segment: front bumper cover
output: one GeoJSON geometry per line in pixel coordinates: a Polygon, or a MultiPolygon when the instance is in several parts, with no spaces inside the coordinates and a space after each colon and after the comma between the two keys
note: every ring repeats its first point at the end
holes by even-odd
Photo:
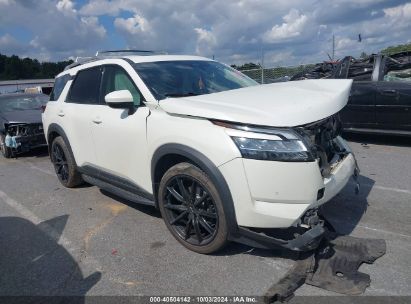
{"type": "Polygon", "coordinates": [[[267,249],[277,249],[281,248],[288,249],[294,251],[308,251],[316,249],[319,245],[328,230],[323,224],[320,223],[307,230],[303,233],[290,240],[285,240],[273,237],[263,233],[256,232],[250,229],[243,227],[239,227],[239,235],[235,239],[237,242],[248,245],[253,247],[267,249]]]}

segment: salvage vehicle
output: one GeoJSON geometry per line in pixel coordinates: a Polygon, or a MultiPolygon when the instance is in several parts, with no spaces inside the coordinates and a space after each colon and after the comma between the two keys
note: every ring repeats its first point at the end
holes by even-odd
{"type": "Polygon", "coordinates": [[[43,123],[47,137],[51,160],[58,178],[64,186],[71,188],[85,181],[130,201],[158,207],[169,231],[184,246],[198,253],[211,253],[220,249],[229,241],[235,241],[262,248],[283,248],[300,251],[310,250],[317,247],[327,229],[319,211],[320,206],[327,202],[345,186],[353,174],[358,174],[354,155],[340,135],[339,111],[346,105],[352,80],[311,80],[260,85],[238,71],[216,61],[197,56],[165,55],[127,51],[131,53],[108,52],[75,62],[56,77],[51,100],[43,113],[43,123]]]}
{"type": "Polygon", "coordinates": [[[349,55],[333,66],[329,66],[325,73],[321,74],[311,70],[294,76],[292,80],[327,78],[346,79],[354,79],[349,100],[347,105],[341,112],[341,117],[345,131],[361,133],[370,133],[389,134],[411,136],[411,52],[402,52],[388,56],[382,54],[372,55],[365,58],[355,59],[349,55]]]}
{"type": "Polygon", "coordinates": [[[5,158],[9,158],[17,154],[28,151],[35,148],[47,145],[43,129],[41,117],[42,108],[47,102],[49,98],[46,94],[35,94],[18,93],[14,94],[6,94],[0,95],[0,147],[1,153],[5,158]]]}

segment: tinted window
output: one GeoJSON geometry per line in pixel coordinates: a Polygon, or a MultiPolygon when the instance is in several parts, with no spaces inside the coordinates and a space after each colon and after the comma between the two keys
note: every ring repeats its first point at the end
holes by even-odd
{"type": "Polygon", "coordinates": [[[101,68],[99,67],[83,70],[78,72],[76,77],[71,87],[67,100],[67,102],[86,104],[99,104],[99,97],[101,74],[101,68]]]}
{"type": "MultiPolygon", "coordinates": [[[[104,96],[111,92],[121,90],[126,90],[130,91],[130,92],[133,97],[134,105],[139,106],[142,100],[142,96],[134,83],[125,70],[120,67],[116,66],[105,66],[103,75],[102,90],[102,99],[104,99],[104,96]]],[[[104,100],[101,102],[104,103],[104,100]]]]}
{"type": "Polygon", "coordinates": [[[136,71],[156,98],[159,100],[169,97],[180,97],[207,94],[257,85],[258,83],[238,71],[217,62],[211,61],[170,61],[138,63],[134,65],[136,71]]]}
{"type": "Polygon", "coordinates": [[[54,84],[53,89],[50,95],[50,101],[54,101],[58,100],[66,84],[71,78],[72,77],[68,74],[66,74],[57,78],[56,77],[54,84]]]}

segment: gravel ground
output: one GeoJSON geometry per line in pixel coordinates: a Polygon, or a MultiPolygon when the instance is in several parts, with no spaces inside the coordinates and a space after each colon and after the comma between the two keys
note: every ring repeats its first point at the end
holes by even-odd
{"type": "MultiPolygon", "coordinates": [[[[132,204],[104,192],[93,186],[85,186],[75,189],[64,189],[56,178],[45,150],[38,150],[22,156],[17,159],[0,159],[0,295],[212,295],[261,295],[291,268],[294,262],[279,252],[255,249],[239,244],[231,244],[223,251],[215,255],[201,255],[185,250],[168,232],[158,212],[152,208],[132,204]]],[[[411,139],[401,138],[350,136],[348,141],[355,153],[361,169],[360,181],[362,185],[360,195],[354,195],[354,184],[350,184],[325,207],[326,215],[339,232],[359,237],[382,238],[387,241],[387,254],[371,265],[364,265],[359,269],[371,275],[372,282],[365,295],[411,295],[411,264],[409,260],[411,253],[411,139]]],[[[295,295],[337,295],[331,292],[305,285],[297,291],[295,295]]]]}

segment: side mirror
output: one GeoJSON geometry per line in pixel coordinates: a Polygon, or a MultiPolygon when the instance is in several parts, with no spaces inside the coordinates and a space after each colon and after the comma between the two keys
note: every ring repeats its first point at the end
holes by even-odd
{"type": "Polygon", "coordinates": [[[134,106],[133,97],[129,90],[117,90],[119,91],[114,91],[106,95],[105,96],[105,101],[107,105],[113,108],[128,109],[130,110],[128,111],[134,111],[134,106]]]}

